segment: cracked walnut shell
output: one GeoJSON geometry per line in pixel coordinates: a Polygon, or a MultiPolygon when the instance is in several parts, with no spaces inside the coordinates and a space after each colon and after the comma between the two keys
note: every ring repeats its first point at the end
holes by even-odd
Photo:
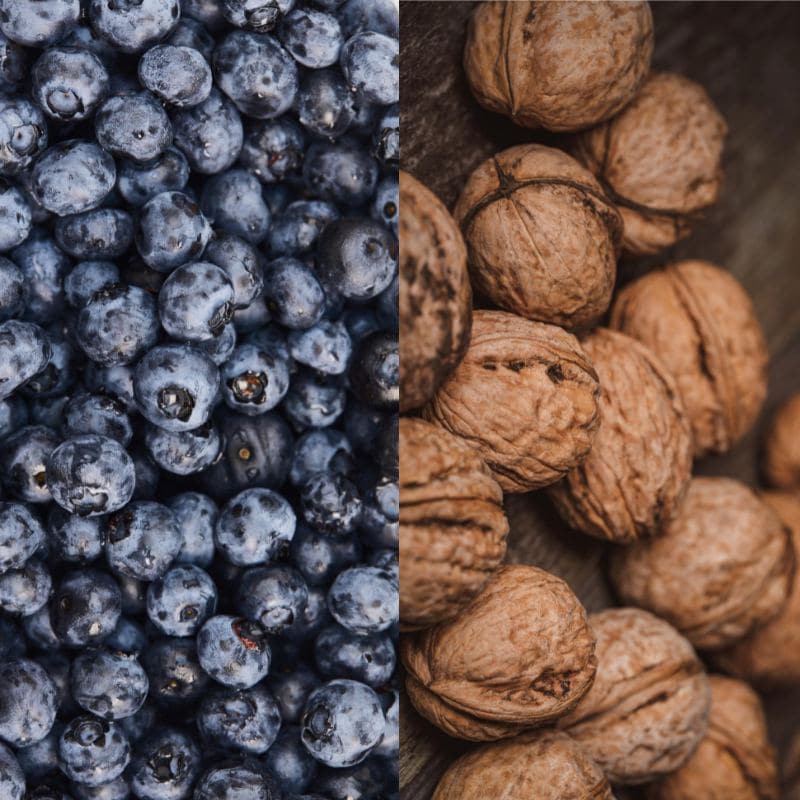
{"type": "Polygon", "coordinates": [[[625,287],[619,294],[613,306],[610,325],[646,344],[674,376],[692,426],[695,455],[726,452],[750,430],[761,408],[767,392],[768,351],[763,333],[748,295],[731,273],[704,261],[687,259],[647,274],[625,287]]]}
{"type": "Polygon", "coordinates": [[[544,127],[553,131],[572,131],[591,126],[614,115],[633,97],[648,73],[653,49],[653,26],[651,13],[647,2],[599,2],[589,3],[517,2],[485,2],[480,5],[471,18],[464,56],[464,67],[472,91],[479,103],[490,110],[507,115],[517,124],[527,127],[544,127]]]}
{"type": "Polygon", "coordinates": [[[598,668],[594,685],[572,713],[558,725],[579,742],[605,772],[612,783],[637,784],[648,782],[673,771],[687,760],[706,731],[710,698],[708,680],[702,665],[689,642],[666,622],[641,609],[617,608],[590,615],[590,623],[596,635],[598,668]]]}
{"type": "Polygon", "coordinates": [[[708,678],[711,690],[711,706],[708,731],[689,761],[675,772],[648,788],[646,792],[647,800],[777,800],[780,794],[777,773],[776,751],[769,745],[766,721],[760,698],[750,687],[737,680],[713,675],[708,678]]]}
{"type": "Polygon", "coordinates": [[[767,480],[775,488],[787,490],[800,490],[800,392],[785,402],[774,415],[768,432],[765,447],[765,460],[764,469],[767,480]]]}
{"type": "Polygon", "coordinates": [[[508,525],[502,506],[502,491],[481,459],[468,445],[443,429],[419,419],[403,418],[400,422],[400,518],[402,529],[400,541],[401,586],[400,601],[401,624],[404,630],[424,628],[452,617],[478,593],[505,556],[508,525]]]}
{"type": "Polygon", "coordinates": [[[504,312],[475,311],[470,344],[461,363],[423,412],[426,417],[468,442],[488,465],[501,487],[508,492],[524,492],[552,483],[580,462],[590,450],[600,421],[598,407],[600,389],[594,368],[575,337],[558,327],[531,321],[504,312]]]}
{"type": "Polygon", "coordinates": [[[600,411],[602,421],[592,451],[565,479],[548,490],[561,516],[574,528],[592,536],[618,542],[630,542],[657,533],[679,508],[691,475],[691,440],[688,422],[672,378],[648,349],[623,334],[599,328],[581,341],[597,372],[601,386],[600,411]]]}
{"type": "Polygon", "coordinates": [[[778,614],[786,602],[794,575],[794,552],[789,531],[770,507],[756,496],[749,487],[733,479],[697,477],[692,480],[682,507],[676,517],[665,526],[660,536],[612,553],[610,575],[615,589],[624,602],[650,610],[670,622],[699,649],[712,650],[730,646],[778,614]]]}
{"type": "Polygon", "coordinates": [[[401,640],[401,656],[407,672],[406,687],[410,700],[420,714],[452,736],[477,742],[512,737],[523,730],[547,724],[570,712],[591,686],[596,668],[594,636],[588,624],[584,608],[564,581],[534,566],[504,566],[491,577],[482,591],[453,619],[401,640]]]}
{"type": "Polygon", "coordinates": [[[609,783],[602,771],[573,739],[555,730],[523,734],[511,740],[487,744],[463,756],[451,765],[438,784],[432,800],[485,800],[489,798],[502,798],[506,800],[591,800],[614,800],[609,783]]]}
{"type": "Polygon", "coordinates": [[[651,73],[632,102],[611,120],[579,135],[575,154],[597,177],[621,212],[624,222],[623,247],[627,252],[638,255],[656,253],[688,235],[698,213],[717,202],[722,182],[721,158],[728,126],[703,87],[686,78],[672,73],[651,73]]]}
{"type": "Polygon", "coordinates": [[[616,274],[616,258],[622,230],[622,219],[592,174],[570,156],[559,150],[534,144],[510,147],[482,164],[471,174],[454,210],[468,248],[470,274],[475,288],[501,308],[529,318],[573,328],[587,327],[597,321],[609,307],[616,274]]]}

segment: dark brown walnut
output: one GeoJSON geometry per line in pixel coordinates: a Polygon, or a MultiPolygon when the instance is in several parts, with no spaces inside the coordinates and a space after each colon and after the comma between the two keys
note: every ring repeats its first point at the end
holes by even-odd
{"type": "Polygon", "coordinates": [[[400,521],[403,530],[400,545],[401,589],[400,598],[401,624],[404,630],[424,628],[452,617],[478,593],[505,555],[508,524],[502,506],[502,491],[489,470],[472,448],[456,437],[439,427],[418,419],[405,418],[400,421],[400,521]]]}
{"type": "Polygon", "coordinates": [[[776,616],[785,605],[793,582],[795,559],[790,533],[775,512],[748,487],[732,478],[696,478],[692,480],[679,514],[666,525],[660,536],[612,553],[610,575],[615,588],[624,602],[647,609],[669,621],[699,649],[716,650],[730,646],[776,616]]]}
{"type": "Polygon", "coordinates": [[[706,732],[710,699],[708,679],[690,643],[666,622],[641,609],[618,608],[590,615],[590,623],[597,638],[598,669],[594,685],[572,714],[560,721],[559,726],[579,742],[604,771],[612,783],[639,784],[654,780],[675,770],[687,760],[706,732]]]}
{"type": "Polygon", "coordinates": [[[707,733],[690,759],[680,769],[646,789],[646,800],[759,800],[777,800],[780,796],[775,752],[769,743],[765,716],[759,696],[748,686],[737,680],[714,675],[709,677],[711,692],[711,708],[707,733]]]}
{"type": "Polygon", "coordinates": [[[488,465],[501,487],[508,492],[525,492],[554,482],[579,463],[589,452],[600,422],[598,407],[600,388],[593,366],[575,337],[557,327],[527,320],[505,312],[475,311],[470,344],[463,360],[423,412],[425,416],[466,441],[488,465]]]}
{"type": "Polygon", "coordinates": [[[594,636],[588,624],[584,608],[564,581],[533,566],[504,566],[490,578],[482,591],[455,618],[401,640],[401,656],[407,672],[406,685],[410,700],[420,714],[450,735],[476,741],[508,738],[526,729],[548,724],[571,711],[592,685],[596,667],[594,636]]]}
{"type": "Polygon", "coordinates": [[[510,740],[483,745],[458,759],[444,774],[433,796],[433,800],[485,800],[492,798],[511,800],[614,800],[610,786],[603,772],[577,743],[566,734],[554,731],[523,734],[510,740]]]}
{"type": "Polygon", "coordinates": [[[594,125],[612,116],[631,100],[648,73],[653,49],[653,23],[647,2],[600,2],[587,3],[521,2],[487,2],[480,5],[471,18],[464,58],[465,69],[470,86],[479,103],[490,110],[507,115],[516,123],[528,127],[543,127],[553,131],[574,131],[594,125]]]}
{"type": "Polygon", "coordinates": [[[783,785],[784,791],[782,800],[800,800],[800,731],[797,731],[791,740],[788,747],[781,766],[781,771],[783,778],[783,785]]]}
{"type": "Polygon", "coordinates": [[[744,289],[730,273],[705,261],[689,260],[673,264],[645,275],[624,288],[613,304],[610,325],[646,344],[673,375],[691,423],[696,456],[726,452],[750,430],[766,398],[768,355],[766,342],[751,301],[744,289]]]}
{"type": "Polygon", "coordinates": [[[767,481],[775,488],[787,490],[800,490],[800,393],[789,398],[778,410],[773,417],[767,436],[765,446],[764,470],[767,481]]]}
{"type": "Polygon", "coordinates": [[[400,252],[400,409],[404,412],[421,406],[431,398],[439,386],[458,364],[468,344],[471,314],[471,290],[467,271],[466,250],[458,227],[441,201],[428,189],[411,175],[400,171],[400,215],[399,230],[400,252]]]}
{"type": "MultiPolygon", "coordinates": [[[[716,654],[716,663],[726,671],[765,688],[800,686],[800,573],[795,572],[787,602],[777,615],[730,648],[716,654]]],[[[785,526],[790,529],[795,554],[800,553],[800,496],[787,493],[768,492],[761,495],[762,499],[774,510],[785,526]]]]}
{"type": "Polygon", "coordinates": [[[649,254],[656,253],[688,235],[698,214],[717,201],[722,181],[721,159],[727,128],[725,121],[704,89],[699,85],[679,75],[668,73],[652,73],[632,102],[613,119],[580,135],[576,147],[576,155],[596,175],[620,210],[624,221],[624,249],[633,254],[649,254]]]}
{"type": "Polygon", "coordinates": [[[599,328],[582,340],[583,347],[597,370],[601,386],[600,413],[602,422],[592,450],[584,461],[570,472],[561,482],[550,487],[549,493],[561,515],[572,527],[595,537],[625,543],[656,534],[674,515],[680,506],[691,475],[691,439],[688,421],[672,378],[647,348],[623,334],[599,328]]]}
{"type": "Polygon", "coordinates": [[[610,302],[616,274],[617,253],[622,230],[622,219],[591,173],[565,152],[532,143],[509,148],[481,164],[469,178],[453,212],[467,243],[471,279],[476,289],[500,307],[525,317],[577,329],[592,324],[604,314],[610,302]]]}

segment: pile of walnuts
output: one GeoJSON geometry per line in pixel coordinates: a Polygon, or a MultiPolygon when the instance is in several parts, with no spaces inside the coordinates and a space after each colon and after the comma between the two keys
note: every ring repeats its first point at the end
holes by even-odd
{"type": "Polygon", "coordinates": [[[776,490],[763,495],[728,477],[692,477],[695,458],[727,452],[751,430],[766,398],[768,353],[749,295],[727,270],[699,259],[667,263],[618,288],[617,259],[656,254],[689,235],[701,212],[719,199],[726,123],[705,90],[684,76],[650,71],[654,27],[647,2],[554,3],[531,1],[481,3],[472,15],[463,59],[468,81],[477,102],[522,126],[572,134],[561,149],[531,143],[504,150],[475,168],[451,214],[431,191],[409,174],[401,174],[401,508],[401,650],[408,697],[418,713],[452,737],[481,743],[449,767],[433,799],[613,798],[611,786],[641,784],[651,800],[708,797],[777,800],[777,769],[756,687],[800,685],[800,586],[795,553],[800,544],[800,396],[789,401],[774,422],[766,447],[765,475],[776,490]],[[589,615],[566,582],[533,565],[503,565],[508,530],[502,496],[544,489],[566,526],[609,543],[609,577],[622,606],[589,615]]]}

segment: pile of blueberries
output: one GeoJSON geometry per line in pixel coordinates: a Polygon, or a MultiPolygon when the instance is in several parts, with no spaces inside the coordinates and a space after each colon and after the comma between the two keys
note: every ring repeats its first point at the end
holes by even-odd
{"type": "Polygon", "coordinates": [[[397,241],[399,133],[398,16],[394,0],[20,0],[0,1],[0,800],[395,800],[398,796],[398,697],[395,672],[398,617],[398,370],[397,241]]]}

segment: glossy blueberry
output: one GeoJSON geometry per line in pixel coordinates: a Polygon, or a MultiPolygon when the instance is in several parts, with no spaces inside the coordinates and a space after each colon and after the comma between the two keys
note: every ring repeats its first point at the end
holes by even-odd
{"type": "Polygon", "coordinates": [[[324,320],[306,331],[294,331],[290,333],[288,340],[291,355],[295,361],[310,367],[324,374],[338,375],[346,372],[353,347],[350,336],[343,322],[331,322],[324,320]]]}
{"type": "Polygon", "coordinates": [[[61,314],[64,302],[63,279],[71,267],[71,260],[42,229],[34,229],[26,241],[12,251],[11,258],[23,273],[28,289],[28,299],[24,314],[26,320],[43,324],[50,323],[61,314]]]}
{"type": "Polygon", "coordinates": [[[175,496],[169,502],[169,506],[175,515],[182,535],[182,546],[175,561],[176,564],[192,564],[205,568],[212,562],[214,554],[213,531],[219,511],[215,502],[207,496],[196,492],[187,492],[175,496]]]}
{"type": "Polygon", "coordinates": [[[17,760],[11,750],[0,742],[0,796],[9,800],[23,800],[26,786],[25,776],[17,760]]]}
{"type": "Polygon", "coordinates": [[[295,429],[301,431],[311,427],[325,427],[334,423],[344,410],[346,393],[338,376],[324,376],[310,370],[301,370],[293,379],[283,405],[284,411],[295,429]]]}
{"type": "Polygon", "coordinates": [[[357,397],[363,402],[376,407],[389,410],[396,409],[399,402],[399,349],[396,335],[379,332],[371,335],[362,341],[356,351],[350,371],[351,386],[357,397]]]}
{"type": "Polygon", "coordinates": [[[22,46],[8,38],[0,32],[0,91],[9,92],[16,90],[29,74],[29,58],[28,51],[22,46]]]}
{"type": "Polygon", "coordinates": [[[325,312],[325,292],[314,270],[303,262],[291,257],[282,257],[268,264],[265,274],[264,294],[269,309],[277,321],[290,329],[306,329],[317,323],[325,312]]]}
{"type": "Polygon", "coordinates": [[[25,747],[40,741],[50,732],[55,720],[57,708],[57,692],[52,680],[44,668],[35,662],[27,659],[19,659],[0,662],[0,739],[15,747],[25,747]]]}
{"type": "Polygon", "coordinates": [[[217,591],[213,581],[207,573],[197,566],[185,564],[173,567],[161,578],[150,584],[147,594],[147,613],[150,620],[161,632],[168,636],[193,636],[207,619],[215,613],[217,604],[217,591]]]}
{"type": "Polygon", "coordinates": [[[381,180],[377,187],[371,210],[371,216],[376,220],[392,231],[396,239],[398,234],[399,208],[399,184],[396,175],[388,175],[381,180]]]}
{"type": "Polygon", "coordinates": [[[308,599],[308,589],[302,575],[296,570],[286,565],[252,568],[245,572],[240,583],[236,604],[238,611],[249,619],[259,622],[269,634],[278,635],[289,632],[301,618],[308,599]]]}
{"type": "Polygon", "coordinates": [[[149,424],[145,431],[145,444],[150,455],[158,466],[170,473],[180,475],[190,475],[208,468],[218,457],[221,445],[219,434],[216,427],[208,423],[200,427],[189,431],[170,432],[149,424]]]}
{"type": "Polygon", "coordinates": [[[262,33],[272,30],[284,15],[288,13],[295,5],[295,0],[222,0],[222,9],[226,19],[233,25],[262,33]]]}
{"type": "Polygon", "coordinates": [[[286,362],[272,353],[253,344],[243,344],[236,347],[229,359],[221,368],[221,382],[223,397],[229,407],[247,415],[257,415],[272,409],[282,400],[289,388],[289,371],[286,362]]]}
{"type": "Polygon", "coordinates": [[[202,757],[199,748],[188,733],[173,727],[156,732],[155,737],[149,737],[138,747],[129,771],[131,788],[135,796],[141,800],[182,800],[189,797],[192,786],[202,769],[202,757]]]}
{"type": "Polygon", "coordinates": [[[21,568],[25,563],[40,547],[44,542],[45,535],[44,529],[38,519],[22,503],[2,502],[0,506],[0,574],[8,570],[21,568]]]}
{"type": "Polygon", "coordinates": [[[40,109],[24,96],[12,95],[0,95],[0,174],[14,175],[30,166],[40,153],[44,152],[48,142],[48,131],[45,118],[40,109]]]}
{"type": "Polygon", "coordinates": [[[352,532],[360,521],[362,510],[362,502],[357,487],[342,474],[320,472],[311,475],[301,488],[300,499],[300,507],[304,520],[313,528],[331,536],[342,536],[352,532]]]}
{"type": "Polygon", "coordinates": [[[353,96],[337,68],[328,68],[307,73],[300,85],[296,100],[296,109],[300,123],[314,135],[334,139],[347,131],[356,114],[353,96]]]}
{"type": "Polygon", "coordinates": [[[4,0],[1,7],[0,20],[0,29],[9,39],[31,47],[44,47],[58,41],[78,22],[81,11],[79,0],[39,0],[35,2],[27,2],[23,0],[4,0]]]}
{"type": "Polygon", "coordinates": [[[109,261],[92,261],[81,261],[64,277],[64,291],[68,303],[75,308],[80,309],[89,303],[95,293],[120,281],[120,275],[117,266],[109,261]]]}
{"type": "Polygon", "coordinates": [[[204,254],[204,259],[220,267],[227,275],[233,287],[233,303],[236,308],[245,308],[260,294],[263,288],[264,259],[254,246],[244,239],[228,233],[219,233],[209,243],[204,254]]]}
{"type": "Polygon", "coordinates": [[[133,161],[122,161],[118,168],[117,188],[125,201],[130,205],[139,207],[158,194],[170,191],[181,192],[188,182],[190,172],[188,162],[182,152],[175,147],[169,147],[152,161],[140,165],[133,161]]]}
{"type": "Polygon", "coordinates": [[[340,59],[342,70],[350,89],[368,102],[385,105],[399,102],[399,45],[397,39],[372,31],[364,31],[349,38],[342,47],[340,59]]]}
{"type": "Polygon", "coordinates": [[[76,258],[111,259],[121,256],[129,249],[133,242],[133,220],[129,213],[120,209],[100,208],[58,219],[54,231],[56,240],[60,248],[76,258]]]}
{"type": "Polygon", "coordinates": [[[362,635],[381,632],[390,629],[398,620],[398,589],[396,580],[392,574],[376,567],[366,566],[355,566],[341,572],[333,583],[328,594],[328,605],[331,613],[338,623],[351,632],[362,635]]]}
{"type": "Polygon", "coordinates": [[[396,665],[396,656],[394,646],[389,635],[385,634],[358,635],[336,625],[326,628],[316,637],[314,649],[317,667],[321,675],[326,678],[341,677],[353,679],[376,688],[385,684],[390,680],[396,665]]]}
{"type": "Polygon", "coordinates": [[[245,689],[252,687],[268,674],[271,658],[271,653],[266,632],[260,624],[241,618],[224,615],[211,617],[203,626],[197,636],[197,648],[198,658],[203,669],[216,681],[232,688],[245,689]]]}
{"type": "Polygon", "coordinates": [[[130,443],[133,435],[131,421],[122,402],[109,395],[81,393],[72,397],[65,407],[63,427],[66,436],[74,436],[91,433],[98,434],[115,440],[125,447],[130,443]]]}
{"type": "Polygon", "coordinates": [[[33,503],[46,503],[52,500],[48,484],[48,477],[46,473],[46,465],[50,455],[60,442],[60,437],[50,428],[40,425],[30,425],[21,428],[4,440],[2,453],[0,457],[3,468],[3,483],[13,497],[33,503]]]}
{"type": "Polygon", "coordinates": [[[15,186],[0,177],[0,252],[10,250],[23,242],[30,232],[32,223],[31,210],[23,192],[15,186]]]}
{"type": "Polygon", "coordinates": [[[217,800],[222,797],[232,800],[281,800],[280,791],[272,777],[260,764],[249,759],[242,761],[234,761],[224,762],[207,770],[195,787],[194,800],[217,800]]]}
{"type": "Polygon", "coordinates": [[[270,222],[270,212],[262,197],[260,182],[248,170],[232,169],[217,175],[206,181],[201,197],[201,207],[205,215],[219,229],[240,237],[256,245],[265,238],[270,222]]]}
{"type": "Polygon", "coordinates": [[[298,256],[312,252],[322,231],[328,223],[337,218],[338,213],[335,207],[328,202],[299,200],[289,204],[283,212],[275,218],[270,229],[268,241],[270,251],[273,256],[298,256]]]}
{"type": "Polygon", "coordinates": [[[167,41],[170,45],[192,49],[200,53],[206,61],[210,62],[215,45],[215,41],[209,29],[200,22],[190,17],[185,7],[189,4],[184,0],[181,4],[183,15],[167,41]]]}
{"type": "Polygon", "coordinates": [[[363,31],[374,31],[395,38],[399,35],[399,19],[398,6],[391,0],[347,0],[341,8],[338,15],[344,34],[348,38],[363,31]]]}
{"type": "Polygon", "coordinates": [[[400,135],[399,106],[395,104],[386,110],[376,126],[373,138],[373,152],[381,161],[388,165],[398,165],[400,157],[400,135]]]}
{"type": "Polygon", "coordinates": [[[131,716],[140,709],[147,697],[149,684],[146,673],[135,657],[103,649],[85,651],[77,655],[72,664],[71,675],[71,693],[76,702],[85,710],[102,719],[113,720],[131,716]]]}
{"type": "Polygon", "coordinates": [[[79,647],[100,642],[114,630],[119,619],[121,611],[121,595],[119,587],[111,576],[104,572],[88,569],[81,569],[67,574],[61,581],[50,603],[51,621],[54,631],[67,646],[79,647]]]}
{"type": "Polygon", "coordinates": [[[90,0],[88,7],[88,15],[93,27],[98,34],[115,47],[125,53],[133,53],[138,52],[167,36],[177,23],[180,13],[180,5],[178,0],[120,0],[116,2],[109,2],[105,0],[90,0]]]}
{"type": "Polygon", "coordinates": [[[286,15],[278,26],[277,34],[282,43],[298,63],[314,69],[330,66],[337,62],[343,41],[343,37],[339,23],[335,15],[309,7],[302,7],[294,9],[286,15]]]}
{"type": "Polygon", "coordinates": [[[328,586],[341,570],[358,563],[361,557],[361,548],[357,537],[349,535],[334,538],[305,526],[300,526],[292,541],[291,550],[292,561],[310,586],[328,586]]]}
{"type": "Polygon", "coordinates": [[[274,743],[264,757],[263,762],[277,781],[284,792],[302,792],[312,786],[317,770],[317,763],[302,744],[300,736],[300,728],[296,725],[284,725],[274,743]]]}
{"type": "Polygon", "coordinates": [[[204,696],[210,683],[210,678],[200,665],[198,658],[196,642],[194,638],[166,638],[152,642],[143,657],[143,664],[148,674],[151,696],[159,703],[167,707],[178,707],[195,702],[204,696]]]}
{"type": "Polygon", "coordinates": [[[142,92],[135,95],[117,96],[109,98],[98,109],[95,119],[95,130],[98,142],[113,155],[127,158],[140,163],[145,163],[159,156],[171,144],[173,136],[172,126],[166,113],[153,95],[148,92],[142,92]]]}
{"type": "Polygon", "coordinates": [[[154,46],[146,52],[139,61],[138,73],[141,84],[166,103],[179,108],[191,107],[199,104],[206,100],[211,90],[212,84],[211,69],[203,56],[195,49],[167,44],[154,46]]]}
{"type": "Polygon", "coordinates": [[[59,743],[60,768],[71,779],[79,783],[96,786],[110,781],[120,776],[130,761],[130,744],[123,730],[117,723],[91,716],[82,716],[74,719],[68,724],[61,736],[59,743]]]}
{"type": "Polygon", "coordinates": [[[344,433],[331,429],[309,430],[296,441],[290,474],[291,483],[295,486],[302,486],[314,473],[325,472],[347,475],[353,469],[353,451],[349,441],[344,433]]]}
{"type": "Polygon", "coordinates": [[[98,558],[103,553],[103,533],[101,521],[98,517],[83,517],[76,514],[72,514],[57,506],[53,506],[48,517],[47,532],[48,540],[53,553],[59,558],[65,561],[86,564],[98,558]]]}
{"type": "Polygon", "coordinates": [[[264,753],[271,747],[277,736],[281,725],[280,711],[270,692],[261,685],[243,690],[217,689],[204,698],[198,711],[198,728],[206,739],[224,747],[252,754],[264,753]]]}
{"type": "Polygon", "coordinates": [[[378,180],[378,166],[376,160],[356,142],[346,137],[335,143],[318,142],[311,145],[304,156],[303,177],[311,192],[321,199],[341,203],[347,206],[360,206],[367,202],[373,194],[378,180]]]}

